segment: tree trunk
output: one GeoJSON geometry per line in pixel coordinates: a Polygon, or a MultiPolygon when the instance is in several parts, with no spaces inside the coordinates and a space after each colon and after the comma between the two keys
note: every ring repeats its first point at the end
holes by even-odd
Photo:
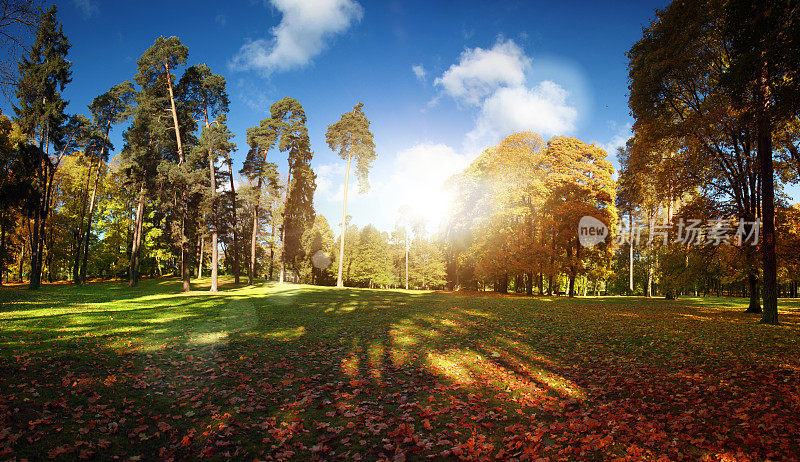
{"type": "Polygon", "coordinates": [[[22,283],[23,281],[23,270],[25,254],[25,249],[29,244],[30,240],[26,238],[22,245],[20,250],[20,254],[18,260],[18,275],[17,282],[22,283]]]}
{"type": "MultiPolygon", "coordinates": [[[[347,198],[349,179],[349,170],[352,158],[352,153],[348,157],[343,195],[343,208],[341,226],[341,230],[340,247],[338,267],[337,288],[343,288],[343,283],[342,274],[344,257],[345,245],[346,223],[346,212],[347,198]]],[[[406,271],[406,280],[407,278],[407,269],[406,271]]],[[[408,285],[406,281],[406,286],[408,285]]]]}
{"type": "Polygon", "coordinates": [[[83,201],[81,208],[80,223],[79,221],[76,243],[75,255],[73,271],[73,282],[77,284],[81,284],[82,278],[80,277],[81,255],[83,248],[83,242],[84,234],[83,230],[89,199],[89,187],[91,180],[91,176],[93,164],[90,161],[84,190],[85,190],[83,201]]]}
{"type": "MultiPolygon", "coordinates": [[[[185,185],[181,185],[181,230],[180,234],[181,242],[181,272],[183,283],[183,291],[187,292],[191,290],[189,262],[189,256],[190,248],[186,232],[187,224],[187,197],[185,185]]],[[[170,98],[171,108],[171,112],[176,139],[178,155],[179,160],[177,165],[182,166],[184,162],[184,158],[180,130],[171,79],[169,64],[164,62],[166,80],[170,98]]]]}
{"type": "Polygon", "coordinates": [[[575,281],[576,277],[574,271],[570,271],[569,278],[569,283],[568,294],[569,298],[574,298],[575,294],[574,295],[575,281]]]}
{"type": "Polygon", "coordinates": [[[502,293],[504,294],[508,292],[508,277],[507,273],[506,273],[497,278],[495,288],[495,292],[502,293]]]}
{"type": "Polygon", "coordinates": [[[144,182],[142,182],[137,200],[137,204],[135,222],[134,226],[132,244],[129,274],[129,287],[135,287],[138,285],[139,277],[139,261],[140,255],[141,236],[143,225],[143,218],[145,202],[145,191],[144,182]]]}
{"type": "Polygon", "coordinates": [[[526,295],[531,296],[533,295],[533,273],[529,271],[525,275],[526,279],[525,281],[525,285],[526,295]]]}
{"type": "Polygon", "coordinates": [[[0,210],[0,286],[3,286],[4,277],[6,270],[5,259],[6,249],[6,241],[5,243],[6,228],[5,224],[6,218],[6,213],[5,209],[0,210]]]}
{"type": "MultiPolygon", "coordinates": [[[[210,221],[212,236],[212,258],[211,283],[210,292],[218,292],[218,235],[216,223],[215,202],[216,188],[215,153],[210,149],[208,153],[209,157],[210,187],[212,194],[210,217],[210,221]]],[[[203,99],[203,108],[206,127],[210,127],[208,114],[208,110],[205,97],[203,99]]],[[[202,257],[201,264],[202,266],[202,257]]],[[[235,207],[234,212],[235,215],[235,207]]]]}
{"type": "MultiPolygon", "coordinates": [[[[286,234],[287,216],[288,200],[291,182],[291,165],[287,176],[286,191],[284,204],[282,229],[281,236],[282,240],[281,257],[281,265],[279,278],[279,282],[283,284],[285,279],[286,259],[286,248],[285,244],[286,234]]],[[[346,186],[345,188],[345,201],[346,199],[346,186]]]]}
{"type": "Polygon", "coordinates": [[[198,280],[202,278],[203,257],[204,245],[204,236],[200,235],[198,241],[199,241],[198,252],[198,265],[197,278],[198,280]]]}
{"type": "MultiPolygon", "coordinates": [[[[277,223],[276,222],[276,215],[273,210],[271,215],[272,217],[270,241],[270,252],[269,275],[269,280],[272,281],[274,273],[274,264],[275,242],[275,231],[277,223]]],[[[270,207],[274,207],[274,204],[270,207]]]]}
{"type": "Polygon", "coordinates": [[[749,306],[746,312],[749,313],[761,313],[759,282],[757,276],[756,272],[752,270],[748,272],[749,300],[749,306]]]}
{"type": "Polygon", "coordinates": [[[775,325],[779,324],[777,302],[777,265],[775,252],[776,236],[775,226],[774,183],[774,170],[772,156],[772,137],[770,122],[767,115],[768,95],[767,72],[766,63],[762,63],[762,72],[760,77],[758,98],[759,102],[757,155],[760,165],[762,193],[762,245],[763,282],[762,290],[763,304],[763,311],[761,323],[775,325]]]}
{"type": "Polygon", "coordinates": [[[80,277],[81,283],[85,284],[87,276],[88,258],[89,244],[91,233],[93,217],[93,212],[95,207],[96,195],[101,174],[101,159],[98,159],[98,164],[94,183],[89,203],[89,209],[87,215],[87,223],[86,232],[83,241],[84,244],[83,259],[80,271],[80,277]]]}
{"type": "Polygon", "coordinates": [[[629,234],[629,288],[629,295],[633,295],[634,291],[633,268],[633,257],[634,253],[633,248],[633,217],[632,212],[629,215],[629,225],[630,229],[629,234]]]}
{"type": "MultiPolygon", "coordinates": [[[[405,289],[408,290],[409,288],[408,265],[408,253],[409,249],[407,241],[407,237],[406,236],[405,255],[405,289]]],[[[341,271],[341,264],[340,266],[340,273],[341,271]]]]}
{"type": "MultiPolygon", "coordinates": [[[[35,290],[39,288],[41,284],[40,279],[40,266],[39,268],[40,252],[39,244],[40,238],[39,232],[42,209],[42,205],[43,197],[37,194],[34,203],[34,207],[33,228],[31,240],[31,273],[29,279],[29,289],[35,290]]],[[[44,161],[43,148],[43,138],[47,135],[43,134],[40,142],[39,159],[36,171],[37,185],[40,189],[43,185],[42,172],[44,161]]]]}
{"type": "Polygon", "coordinates": [[[232,222],[233,244],[234,268],[234,276],[236,285],[240,283],[240,266],[238,241],[237,220],[236,192],[232,167],[232,162],[229,153],[226,152],[225,154],[229,169],[229,176],[231,188],[232,208],[232,222]]]}
{"type": "MultiPolygon", "coordinates": [[[[248,274],[248,284],[253,286],[255,278],[256,248],[258,229],[258,224],[259,206],[257,202],[253,208],[252,217],[252,221],[250,253],[250,258],[248,274]]],[[[259,176],[258,188],[257,191],[260,191],[256,194],[260,199],[261,179],[259,176]]]]}

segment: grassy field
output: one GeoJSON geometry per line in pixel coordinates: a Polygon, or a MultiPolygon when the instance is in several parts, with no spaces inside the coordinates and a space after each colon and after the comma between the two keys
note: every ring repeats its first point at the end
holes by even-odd
{"type": "Polygon", "coordinates": [[[56,284],[35,292],[11,288],[0,289],[0,458],[196,459],[201,458],[328,460],[506,459],[533,460],[683,459],[736,460],[796,459],[800,453],[800,304],[781,301],[782,326],[758,326],[759,315],[744,314],[744,300],[715,298],[668,301],[637,298],[556,299],[405,291],[347,290],[295,285],[246,287],[225,283],[217,295],[197,290],[183,295],[177,280],[145,280],[135,291],[120,283],[94,283],[82,288],[56,284]]]}

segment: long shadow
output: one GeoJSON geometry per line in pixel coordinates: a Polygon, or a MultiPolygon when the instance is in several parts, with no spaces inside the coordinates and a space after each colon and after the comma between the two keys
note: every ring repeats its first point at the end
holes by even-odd
{"type": "MultiPolygon", "coordinates": [[[[433,457],[518,458],[526,451],[549,458],[607,459],[628,455],[649,459],[718,457],[727,452],[756,458],[791,458],[798,450],[792,431],[797,425],[798,369],[755,360],[788,358],[785,354],[759,357],[714,350],[726,328],[693,318],[665,319],[663,306],[655,302],[636,305],[585,300],[547,302],[521,298],[495,298],[288,286],[270,286],[261,292],[233,290],[212,298],[174,296],[154,307],[126,312],[127,319],[77,325],[103,332],[114,327],[141,328],[121,337],[157,343],[154,349],[119,347],[102,335],[65,341],[54,338],[49,352],[0,356],[0,391],[0,405],[18,412],[0,414],[0,424],[12,434],[24,434],[12,442],[0,436],[0,452],[9,446],[18,458],[47,454],[68,458],[88,449],[104,455],[166,459],[286,457],[298,460],[390,459],[404,453],[407,460],[433,457]],[[764,401],[764,382],[778,386],[764,401]],[[625,322],[622,313],[636,313],[636,322],[625,322]],[[677,326],[685,335],[666,335],[677,326]],[[710,339],[697,334],[712,332],[710,339]]],[[[756,344],[760,326],[744,327],[735,339],[746,349],[756,344]]],[[[678,313],[699,314],[702,308],[679,305],[678,313]]],[[[42,332],[67,325],[64,315],[42,332]]]]}

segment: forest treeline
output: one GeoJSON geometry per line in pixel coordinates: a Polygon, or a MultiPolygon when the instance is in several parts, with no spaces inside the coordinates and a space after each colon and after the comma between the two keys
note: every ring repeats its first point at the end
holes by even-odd
{"type": "MultiPolygon", "coordinates": [[[[687,294],[750,296],[749,311],[763,312],[763,323],[777,323],[777,296],[796,296],[800,208],[790,205],[781,188],[800,179],[800,68],[799,7],[792,2],[701,1],[675,2],[660,11],[628,53],[629,106],[634,117],[633,136],[615,153],[621,168],[616,173],[604,149],[572,137],[556,136],[546,140],[532,132],[514,133],[483,151],[469,167],[447,182],[457,198],[444,227],[431,235],[407,213],[392,232],[348,226],[343,236],[313,209],[316,184],[307,116],[300,102],[288,96],[275,102],[238,142],[226,125],[229,104],[225,78],[206,65],[190,61],[188,48],[176,37],[160,37],[140,56],[132,79],[98,92],[85,114],[67,114],[63,92],[72,79],[69,46],[54,8],[37,12],[34,2],[21,1],[19,30],[32,32],[32,43],[19,49],[19,63],[2,69],[4,91],[13,97],[14,116],[0,116],[0,158],[3,168],[0,214],[0,278],[40,286],[42,279],[84,283],[90,278],[125,278],[135,287],[140,276],[177,275],[189,291],[192,279],[210,273],[214,292],[221,273],[252,284],[262,279],[370,287],[448,288],[536,294],[639,294],[672,298],[687,294]],[[597,245],[581,245],[578,228],[587,215],[606,226],[608,237],[597,245]],[[232,158],[238,144],[248,153],[241,169],[235,171],[232,158]],[[122,146],[111,145],[110,131],[122,127],[122,146]]],[[[364,107],[360,103],[327,128],[326,142],[347,164],[345,183],[349,182],[352,161],[361,192],[369,188],[368,173],[377,154],[364,107]]],[[[349,222],[345,193],[341,222],[349,222]]]]}

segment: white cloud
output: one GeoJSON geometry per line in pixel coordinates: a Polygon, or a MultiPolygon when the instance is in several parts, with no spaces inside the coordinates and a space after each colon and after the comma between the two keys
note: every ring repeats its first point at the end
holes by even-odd
{"type": "Polygon", "coordinates": [[[412,71],[419,80],[424,81],[425,79],[426,74],[426,70],[424,69],[423,65],[419,64],[412,66],[412,71]]]}
{"type": "Polygon", "coordinates": [[[483,101],[475,130],[468,135],[478,139],[485,136],[501,137],[515,131],[532,130],[546,137],[574,130],[578,114],[576,109],[567,102],[568,92],[552,81],[544,81],[532,88],[520,86],[497,89],[494,93],[483,101]]]}
{"type": "Polygon", "coordinates": [[[227,25],[227,16],[224,14],[220,13],[216,15],[214,20],[216,24],[217,24],[223,27],[227,25]]]}
{"type": "Polygon", "coordinates": [[[343,183],[345,163],[335,163],[333,164],[325,164],[314,168],[317,177],[316,182],[317,187],[314,193],[319,197],[323,197],[329,201],[335,201],[337,194],[339,194],[338,201],[341,201],[341,193],[335,190],[335,186],[343,183]]]}
{"type": "MultiPolygon", "coordinates": [[[[574,130],[578,119],[578,112],[571,100],[569,92],[555,81],[543,80],[532,86],[528,84],[533,60],[513,41],[500,38],[491,49],[475,48],[466,50],[460,55],[459,60],[434,81],[434,85],[441,87],[444,93],[459,103],[477,107],[475,128],[467,135],[467,150],[479,150],[481,146],[494,143],[499,139],[515,131],[531,130],[545,136],[567,133],[574,130]]],[[[439,99],[434,99],[429,105],[434,104],[439,99]]]]}
{"type": "Polygon", "coordinates": [[[270,0],[270,4],[282,14],[281,22],[271,29],[272,38],[252,40],[244,44],[233,58],[229,66],[236,70],[258,70],[268,75],[274,72],[285,71],[309,65],[311,59],[322,52],[332,36],[343,33],[355,22],[359,21],[363,15],[363,8],[353,0],[270,0]]]}
{"type": "Polygon", "coordinates": [[[91,18],[99,13],[99,6],[95,0],[73,0],[73,4],[80,10],[85,19],[91,18]]]}
{"type": "Polygon", "coordinates": [[[447,94],[459,101],[476,105],[480,104],[481,100],[502,86],[522,86],[525,81],[525,72],[529,68],[531,61],[513,40],[504,41],[501,39],[490,49],[475,48],[466,50],[461,54],[459,62],[453,65],[440,77],[435,80],[434,84],[442,87],[447,94]]]}
{"type": "Polygon", "coordinates": [[[609,141],[605,143],[596,143],[606,151],[609,160],[618,168],[618,159],[617,161],[618,148],[625,147],[628,140],[632,135],[632,125],[628,123],[622,126],[617,126],[617,124],[611,121],[610,128],[616,132],[609,141]]]}

